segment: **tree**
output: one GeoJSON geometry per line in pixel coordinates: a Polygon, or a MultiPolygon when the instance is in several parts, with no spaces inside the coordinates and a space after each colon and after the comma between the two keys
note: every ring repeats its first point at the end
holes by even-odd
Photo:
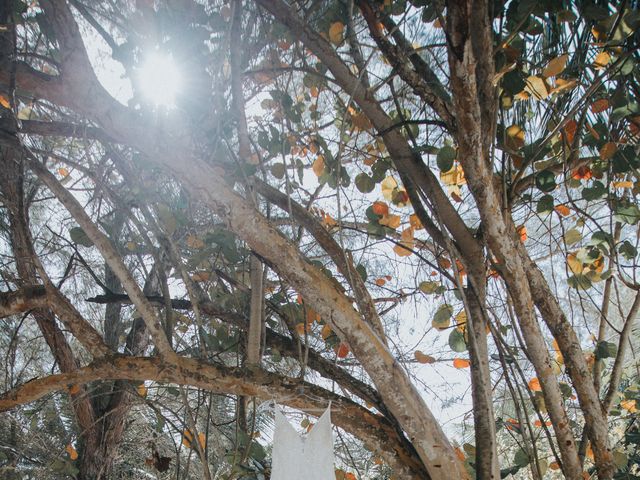
{"type": "MultiPolygon", "coordinates": [[[[281,0],[194,2],[42,0],[29,4],[15,0],[2,6],[2,188],[5,252],[3,311],[11,333],[4,342],[12,359],[0,410],[22,406],[64,389],[80,435],[78,477],[108,478],[132,407],[147,394],[146,380],[236,396],[236,444],[245,449],[236,477],[258,467],[250,398],[270,399],[314,414],[332,400],[334,422],[380,456],[398,476],[410,478],[497,478],[527,468],[538,479],[550,464],[568,478],[581,479],[585,470],[603,479],[629,474],[633,457],[610,431],[634,415],[638,380],[625,367],[640,296],[636,293],[638,132],[637,2],[564,1],[370,1],[285,2],[281,0]],[[433,330],[420,329],[455,353],[453,367],[470,369],[475,445],[462,450],[452,444],[405,367],[407,352],[395,347],[405,334],[389,312],[409,297],[422,313],[434,309],[433,330]],[[102,86],[105,62],[119,62],[126,77],[135,80],[150,49],[173,56],[186,81],[170,109],[156,105],[135,82],[127,107],[102,86]],[[25,347],[37,332],[17,317],[33,318],[59,370],[25,382],[25,347]],[[520,445],[513,460],[498,453],[498,442],[520,445]],[[494,404],[501,399],[518,420],[498,418],[494,404]],[[310,369],[342,389],[336,395],[310,369]],[[90,305],[107,304],[100,319],[90,305]],[[110,60],[97,58],[101,44],[110,60]]],[[[200,438],[189,392],[182,390],[184,445],[198,454],[204,478],[212,478],[209,447],[200,438]]],[[[438,360],[418,349],[411,353],[420,365],[438,360]]],[[[158,469],[160,454],[154,449],[150,464],[158,469]]],[[[12,456],[14,470],[25,460],[12,456]]]]}

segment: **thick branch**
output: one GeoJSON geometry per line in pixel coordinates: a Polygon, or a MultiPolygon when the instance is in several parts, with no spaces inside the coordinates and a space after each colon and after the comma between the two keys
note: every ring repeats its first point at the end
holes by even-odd
{"type": "Polygon", "coordinates": [[[393,428],[385,419],[346,399],[314,385],[295,381],[265,371],[252,371],[209,364],[191,359],[179,357],[167,362],[158,357],[149,358],[116,356],[111,358],[98,360],[87,366],[72,372],[55,375],[28,382],[0,397],[0,411],[6,411],[17,406],[34,401],[50,393],[65,388],[70,384],[82,384],[97,380],[124,380],[135,381],[148,380],[194,386],[218,393],[227,393],[276,401],[315,415],[325,407],[328,401],[332,401],[332,418],[337,425],[361,439],[372,451],[379,452],[396,472],[406,478],[428,478],[427,474],[404,447],[393,428]],[[304,393],[291,395],[296,390],[304,393]]]}

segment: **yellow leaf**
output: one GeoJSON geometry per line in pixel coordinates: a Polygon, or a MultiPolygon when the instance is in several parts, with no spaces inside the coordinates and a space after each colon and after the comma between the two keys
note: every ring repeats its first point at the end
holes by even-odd
{"type": "Polygon", "coordinates": [[[137,392],[141,397],[146,398],[148,391],[147,387],[143,384],[142,384],[137,387],[137,392]]]}
{"type": "Polygon", "coordinates": [[[563,91],[572,89],[578,85],[577,79],[565,79],[557,78],[555,86],[550,93],[556,94],[563,91]]]}
{"type": "Polygon", "coordinates": [[[610,63],[611,59],[611,57],[608,53],[603,51],[598,54],[594,60],[594,61],[593,65],[596,70],[600,70],[606,68],[606,66],[610,63]]]}
{"type": "Polygon", "coordinates": [[[553,59],[548,63],[543,72],[543,77],[554,77],[558,75],[564,71],[568,58],[568,54],[563,54],[553,59]]]}
{"type": "Polygon", "coordinates": [[[126,246],[127,250],[132,252],[136,250],[137,249],[137,245],[135,242],[131,241],[130,241],[126,243],[126,246]]]}
{"type": "Polygon", "coordinates": [[[414,356],[417,362],[423,364],[431,364],[436,362],[435,358],[429,355],[424,354],[422,351],[418,350],[414,352],[414,356]]]}
{"type": "Polygon", "coordinates": [[[634,185],[633,182],[629,181],[616,181],[618,182],[613,182],[612,184],[614,188],[633,188],[634,185]]]}
{"type": "Polygon", "coordinates": [[[19,120],[29,120],[31,116],[32,112],[32,108],[29,106],[20,109],[17,116],[19,120]]]}
{"type": "Polygon", "coordinates": [[[364,113],[360,112],[351,116],[352,123],[357,129],[365,131],[371,129],[372,125],[368,117],[364,113]]]}
{"type": "Polygon", "coordinates": [[[324,173],[325,167],[325,163],[323,155],[319,155],[314,162],[312,168],[317,177],[319,177],[324,173]]]}
{"type": "Polygon", "coordinates": [[[387,201],[392,201],[393,197],[393,192],[398,186],[396,181],[392,176],[387,176],[381,183],[381,188],[383,196],[387,201]]]}
{"type": "Polygon", "coordinates": [[[456,166],[447,172],[440,172],[440,178],[445,186],[460,186],[466,184],[466,180],[464,174],[464,172],[461,165],[457,164],[456,166]]]}
{"type": "Polygon", "coordinates": [[[5,108],[8,109],[10,109],[10,103],[8,97],[2,94],[0,94],[0,105],[5,108]]]}
{"type": "Polygon", "coordinates": [[[457,358],[453,360],[453,366],[458,369],[462,369],[467,368],[471,365],[470,364],[469,360],[458,358],[457,358]]]}
{"type": "Polygon", "coordinates": [[[420,220],[416,214],[411,214],[409,218],[409,220],[410,226],[416,230],[419,230],[424,228],[420,220]]]}
{"type": "Polygon", "coordinates": [[[325,340],[332,334],[332,330],[330,326],[328,325],[324,325],[321,331],[321,337],[325,340]]]}
{"type": "Polygon", "coordinates": [[[506,129],[506,134],[505,145],[508,149],[513,150],[517,150],[525,146],[525,132],[520,126],[516,125],[512,125],[506,129]]]}
{"type": "Polygon", "coordinates": [[[341,44],[343,40],[344,26],[343,22],[336,22],[332,23],[329,29],[329,38],[332,43],[337,46],[341,44]]]}
{"type": "Polygon", "coordinates": [[[458,330],[459,329],[463,329],[466,325],[467,321],[467,315],[465,310],[464,309],[459,312],[459,313],[455,315],[454,319],[457,325],[458,330]]]}
{"type": "Polygon", "coordinates": [[[635,413],[639,410],[637,410],[636,401],[635,399],[627,399],[629,400],[624,400],[620,402],[621,409],[622,408],[626,410],[630,413],[635,413]]]}
{"type": "Polygon", "coordinates": [[[386,214],[379,220],[379,224],[386,226],[390,228],[395,229],[399,227],[401,222],[401,217],[397,215],[390,214],[386,214]]]}
{"type": "Polygon", "coordinates": [[[533,95],[536,99],[541,100],[545,98],[549,95],[549,87],[544,78],[537,76],[531,76],[527,78],[527,85],[525,89],[528,92],[533,95]]]}
{"type": "Polygon", "coordinates": [[[78,454],[75,448],[70,444],[68,444],[65,448],[71,460],[75,460],[78,458],[78,454]]]}
{"type": "Polygon", "coordinates": [[[602,146],[599,152],[600,158],[603,160],[607,160],[611,159],[616,152],[617,151],[617,147],[615,143],[613,142],[608,142],[602,146]]]}
{"type": "Polygon", "coordinates": [[[401,234],[401,241],[399,245],[394,246],[393,250],[397,255],[401,257],[410,256],[412,253],[411,249],[413,249],[414,243],[414,232],[413,228],[406,228],[401,234]]]}
{"type": "Polygon", "coordinates": [[[571,272],[575,274],[581,274],[584,270],[582,262],[578,259],[576,254],[574,253],[569,253],[567,256],[567,260],[568,266],[571,272]]]}

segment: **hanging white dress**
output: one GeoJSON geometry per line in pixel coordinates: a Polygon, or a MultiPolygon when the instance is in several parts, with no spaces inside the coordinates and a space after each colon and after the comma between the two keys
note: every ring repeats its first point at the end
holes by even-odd
{"type": "Polygon", "coordinates": [[[271,480],[298,480],[302,478],[306,480],[335,480],[333,444],[333,439],[330,416],[330,407],[326,410],[307,435],[299,435],[276,406],[275,411],[275,425],[271,480]]]}

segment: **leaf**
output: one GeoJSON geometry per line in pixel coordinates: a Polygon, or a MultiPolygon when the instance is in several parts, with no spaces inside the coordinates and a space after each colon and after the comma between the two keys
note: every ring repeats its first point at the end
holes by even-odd
{"type": "Polygon", "coordinates": [[[612,158],[617,151],[617,145],[613,142],[606,142],[600,149],[599,154],[601,159],[604,160],[608,160],[612,158]]]}
{"type": "Polygon", "coordinates": [[[0,94],[0,105],[6,109],[10,109],[11,108],[10,103],[8,97],[3,94],[0,94]]]}
{"type": "Polygon", "coordinates": [[[527,229],[525,225],[521,225],[516,228],[516,231],[520,239],[520,241],[524,243],[527,239],[528,238],[527,229]]]}
{"type": "Polygon", "coordinates": [[[272,164],[270,168],[270,172],[276,179],[280,179],[284,178],[286,171],[285,163],[279,162],[276,163],[272,164]]]}
{"type": "Polygon", "coordinates": [[[531,391],[536,391],[541,392],[542,388],[539,380],[536,376],[528,382],[528,386],[531,391]]]}
{"type": "Polygon", "coordinates": [[[615,207],[614,219],[621,222],[626,224],[633,225],[637,224],[640,219],[640,210],[637,205],[633,204],[622,204],[615,207]]]}
{"type": "Polygon", "coordinates": [[[417,362],[423,364],[431,364],[436,362],[436,359],[433,357],[425,354],[419,350],[418,350],[414,352],[414,356],[417,362]]]}
{"type": "Polygon", "coordinates": [[[381,190],[384,198],[388,201],[392,201],[393,197],[393,192],[398,186],[397,182],[393,177],[387,176],[381,183],[381,190]]]}
{"type": "Polygon", "coordinates": [[[410,256],[414,245],[414,241],[413,234],[414,233],[413,228],[406,228],[401,234],[401,241],[399,245],[395,245],[393,249],[396,254],[401,257],[410,256]]]}
{"type": "Polygon", "coordinates": [[[563,205],[558,205],[554,207],[554,210],[560,215],[564,217],[570,216],[571,212],[571,211],[567,206],[563,205]]]}
{"type": "Polygon", "coordinates": [[[546,98],[549,94],[549,87],[544,78],[537,76],[529,76],[527,79],[527,84],[526,91],[533,95],[536,99],[541,100],[546,98]]]}
{"type": "Polygon", "coordinates": [[[448,344],[452,351],[459,353],[461,353],[467,350],[467,345],[464,337],[464,333],[459,329],[455,327],[450,333],[448,340],[448,344]]]}
{"type": "Polygon", "coordinates": [[[335,22],[330,25],[329,31],[329,39],[333,44],[337,46],[341,44],[343,40],[344,31],[345,25],[341,22],[335,22]]]}
{"type": "Polygon", "coordinates": [[[617,354],[618,349],[615,343],[604,341],[602,341],[597,343],[595,350],[595,359],[600,360],[608,358],[614,358],[617,354]]]}
{"type": "Polygon", "coordinates": [[[590,107],[591,111],[595,114],[600,113],[608,109],[610,106],[609,100],[605,98],[601,98],[593,102],[590,107]]]}
{"type": "Polygon", "coordinates": [[[438,282],[434,281],[424,281],[419,284],[418,288],[425,294],[436,294],[443,293],[445,289],[443,285],[438,282]]]}
{"type": "Polygon", "coordinates": [[[319,177],[325,172],[325,161],[323,156],[322,155],[318,155],[312,166],[312,169],[318,178],[319,177]]]}
{"type": "Polygon", "coordinates": [[[451,319],[453,312],[453,307],[448,304],[442,304],[438,309],[434,315],[432,322],[432,326],[438,330],[443,330],[449,327],[451,323],[451,319]]]}
{"type": "Polygon", "coordinates": [[[448,172],[453,168],[453,164],[456,157],[456,151],[453,147],[449,146],[443,146],[438,152],[436,157],[436,161],[437,165],[441,172],[448,172]]]}
{"type": "Polygon", "coordinates": [[[73,445],[69,444],[65,447],[65,449],[68,454],[70,459],[75,461],[76,460],[78,459],[78,454],[76,450],[73,445]]]}
{"type": "Polygon", "coordinates": [[[373,178],[365,173],[359,173],[355,178],[355,184],[357,189],[362,193],[369,193],[374,190],[376,184],[373,178]]]}
{"type": "Polygon", "coordinates": [[[346,358],[348,355],[350,350],[348,345],[345,343],[340,343],[338,347],[336,349],[336,354],[338,358],[346,358]]]}
{"type": "Polygon", "coordinates": [[[505,140],[505,146],[509,149],[513,151],[519,150],[524,147],[525,143],[525,131],[518,125],[512,125],[505,130],[506,137],[505,140]]]}
{"type": "Polygon", "coordinates": [[[73,227],[69,232],[71,240],[75,243],[81,245],[85,247],[91,247],[95,244],[93,242],[81,227],[73,227]]]}
{"type": "Polygon", "coordinates": [[[204,248],[205,244],[203,240],[199,237],[195,235],[191,234],[188,234],[185,242],[188,247],[192,249],[200,249],[204,248]]]}
{"type": "Polygon", "coordinates": [[[137,392],[141,397],[146,398],[148,391],[147,387],[143,384],[142,384],[137,387],[137,392]]]}
{"type": "Polygon", "coordinates": [[[593,67],[597,70],[601,70],[607,67],[611,60],[611,56],[606,52],[602,52],[598,53],[598,54],[595,58],[593,63],[593,67]]]}
{"type": "Polygon", "coordinates": [[[457,369],[462,369],[470,367],[470,361],[466,359],[459,358],[455,358],[453,361],[453,366],[457,369]]]}
{"type": "Polygon", "coordinates": [[[389,208],[388,203],[384,202],[377,201],[373,203],[372,208],[373,213],[380,216],[384,216],[388,214],[389,212],[389,208]]]}
{"type": "Polygon", "coordinates": [[[66,178],[70,173],[68,169],[64,167],[60,167],[57,171],[58,173],[61,177],[66,178]]]}
{"type": "Polygon", "coordinates": [[[599,199],[608,194],[607,189],[601,181],[595,181],[590,188],[584,188],[582,191],[582,198],[587,201],[590,201],[599,199]]]}
{"type": "Polygon", "coordinates": [[[549,192],[553,191],[556,187],[555,174],[548,170],[542,170],[536,174],[535,181],[536,186],[540,191],[545,192],[549,192]]]}
{"type": "Polygon", "coordinates": [[[568,54],[563,54],[553,59],[548,63],[543,72],[543,77],[554,77],[558,75],[564,71],[568,58],[568,54]]]}
{"type": "Polygon", "coordinates": [[[568,245],[572,245],[578,243],[582,239],[582,235],[581,234],[578,230],[574,229],[570,229],[565,232],[564,239],[566,244],[568,245]]]}
{"type": "Polygon", "coordinates": [[[386,226],[392,229],[396,229],[400,226],[401,222],[401,217],[397,215],[390,214],[386,214],[379,220],[379,224],[386,226]]]}
{"type": "Polygon", "coordinates": [[[528,455],[524,449],[520,448],[515,454],[514,457],[514,461],[515,465],[521,468],[525,467],[526,466],[530,463],[530,459],[528,455]]]}

